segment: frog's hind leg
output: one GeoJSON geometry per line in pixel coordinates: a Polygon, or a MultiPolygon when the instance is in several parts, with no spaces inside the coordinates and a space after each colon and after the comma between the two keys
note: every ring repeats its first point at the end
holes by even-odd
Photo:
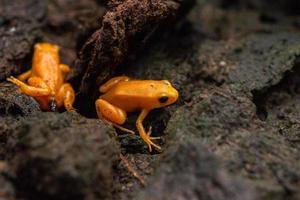
{"type": "Polygon", "coordinates": [[[37,77],[31,77],[28,81],[29,85],[11,76],[10,78],[7,78],[7,81],[11,82],[20,87],[21,92],[22,92],[27,95],[35,97],[51,95],[51,91],[49,88],[44,82],[43,80],[37,77]]]}
{"type": "Polygon", "coordinates": [[[72,87],[69,83],[66,83],[62,85],[58,92],[56,96],[57,104],[60,108],[61,104],[62,106],[63,104],[67,111],[75,111],[74,107],[73,109],[73,104],[75,100],[75,93],[72,87]]]}
{"type": "Polygon", "coordinates": [[[131,134],[135,134],[134,131],[127,129],[121,126],[120,125],[124,124],[126,120],[127,116],[126,112],[123,110],[117,107],[102,99],[98,99],[95,104],[96,106],[96,110],[99,117],[110,123],[117,128],[123,131],[131,134]]]}
{"type": "Polygon", "coordinates": [[[111,79],[102,85],[101,85],[99,89],[101,93],[105,93],[117,84],[124,81],[129,81],[130,79],[129,77],[125,76],[117,76],[119,77],[115,77],[111,79]]]}
{"type": "Polygon", "coordinates": [[[28,79],[31,75],[31,70],[29,70],[19,75],[18,78],[19,80],[24,81],[28,79]]]}

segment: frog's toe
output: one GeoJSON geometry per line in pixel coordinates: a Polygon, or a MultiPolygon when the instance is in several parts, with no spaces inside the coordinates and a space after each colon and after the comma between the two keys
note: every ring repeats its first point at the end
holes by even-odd
{"type": "Polygon", "coordinates": [[[10,76],[10,77],[6,79],[8,81],[12,83],[17,84],[18,82],[18,80],[12,76],[10,76]]]}
{"type": "Polygon", "coordinates": [[[152,126],[150,126],[147,133],[147,136],[150,136],[152,132],[152,126]]]}
{"type": "Polygon", "coordinates": [[[161,147],[153,142],[151,141],[154,140],[161,139],[161,137],[150,137],[150,136],[152,132],[152,126],[150,126],[147,133],[146,132],[146,136],[144,140],[147,144],[150,152],[152,151],[152,146],[153,146],[158,149],[159,149],[160,151],[161,147]]]}
{"type": "Polygon", "coordinates": [[[77,110],[71,105],[67,104],[65,107],[68,112],[76,112],[77,110]]]}
{"type": "Polygon", "coordinates": [[[73,108],[68,108],[68,110],[66,111],[71,112],[77,112],[77,110],[76,109],[72,107],[73,108]]]}
{"type": "Polygon", "coordinates": [[[150,143],[147,143],[149,151],[150,152],[152,152],[152,148],[150,143]]]}
{"type": "Polygon", "coordinates": [[[147,143],[150,153],[152,150],[152,146],[158,149],[159,150],[161,150],[161,147],[158,145],[151,141],[151,137],[148,137],[146,141],[145,142],[147,143]]]}
{"type": "Polygon", "coordinates": [[[12,76],[10,76],[10,77],[6,79],[8,81],[20,87],[24,86],[25,84],[23,82],[12,76]]]}
{"type": "Polygon", "coordinates": [[[158,140],[162,138],[163,137],[150,137],[151,140],[158,140]]]}

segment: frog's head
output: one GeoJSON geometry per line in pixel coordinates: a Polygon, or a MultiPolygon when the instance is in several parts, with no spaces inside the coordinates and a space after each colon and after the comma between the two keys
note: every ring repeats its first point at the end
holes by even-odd
{"type": "Polygon", "coordinates": [[[35,45],[35,50],[46,52],[51,52],[58,53],[59,49],[59,47],[57,45],[48,43],[39,43],[35,45]]]}
{"type": "Polygon", "coordinates": [[[162,80],[159,89],[159,91],[156,96],[157,98],[157,103],[158,107],[162,107],[167,106],[176,102],[178,98],[179,94],[177,90],[172,86],[170,82],[166,80],[162,80]]]}

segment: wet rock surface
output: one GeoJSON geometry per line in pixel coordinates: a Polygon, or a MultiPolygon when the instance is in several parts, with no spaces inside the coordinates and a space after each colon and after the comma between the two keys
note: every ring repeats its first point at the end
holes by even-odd
{"type": "MultiPolygon", "coordinates": [[[[50,1],[0,1],[0,55],[0,169],[0,199],[156,199],[292,199],[300,199],[299,114],[299,74],[300,43],[299,24],[299,3],[293,0],[276,2],[239,0],[198,1],[195,6],[192,1],[80,1],[72,2],[68,0],[50,1]],[[168,79],[180,92],[180,100],[170,107],[152,111],[144,123],[145,127],[153,125],[153,135],[163,137],[159,142],[164,151],[149,153],[145,145],[138,136],[129,136],[106,125],[96,118],[92,102],[77,97],[76,106],[78,112],[91,118],[87,118],[76,113],[56,113],[42,112],[34,99],[20,93],[17,88],[3,81],[7,76],[19,73],[29,67],[34,43],[42,40],[58,43],[61,47],[62,61],[74,67],[70,78],[74,86],[91,95],[100,82],[114,75],[125,75],[140,79],[168,79]],[[146,182],[145,188],[119,156],[121,152],[131,166],[146,182]],[[184,5],[176,16],[177,5],[184,5]],[[163,28],[155,28],[158,23],[163,28]],[[190,13],[183,17],[191,7],[190,13]]],[[[137,113],[129,115],[125,127],[135,130],[137,113]]]]}

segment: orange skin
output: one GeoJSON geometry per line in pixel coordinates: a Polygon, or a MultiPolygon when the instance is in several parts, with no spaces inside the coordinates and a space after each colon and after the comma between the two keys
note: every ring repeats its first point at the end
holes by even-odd
{"type": "Polygon", "coordinates": [[[75,98],[75,94],[72,86],[68,83],[64,83],[64,75],[70,71],[70,67],[64,64],[60,64],[59,51],[59,46],[47,43],[37,43],[34,48],[34,53],[32,62],[33,64],[31,70],[28,71],[20,75],[17,79],[12,76],[6,79],[20,87],[21,92],[25,94],[34,97],[39,103],[42,110],[49,111],[54,111],[58,108],[63,106],[69,111],[74,111],[73,104],[75,98]],[[27,80],[27,84],[23,82],[27,80]]]}
{"type": "Polygon", "coordinates": [[[127,116],[127,112],[132,112],[142,110],[136,122],[137,129],[141,137],[148,146],[150,153],[152,150],[152,146],[158,149],[162,148],[151,140],[160,139],[160,137],[151,137],[151,126],[149,129],[147,133],[146,133],[142,123],[145,118],[151,110],[167,106],[174,103],[178,98],[179,95],[177,90],[166,80],[131,80],[125,76],[120,76],[111,79],[99,88],[101,93],[103,93],[95,103],[98,116],[103,119],[111,123],[118,128],[124,131],[134,134],[134,132],[120,126],[126,121],[127,116]]]}

